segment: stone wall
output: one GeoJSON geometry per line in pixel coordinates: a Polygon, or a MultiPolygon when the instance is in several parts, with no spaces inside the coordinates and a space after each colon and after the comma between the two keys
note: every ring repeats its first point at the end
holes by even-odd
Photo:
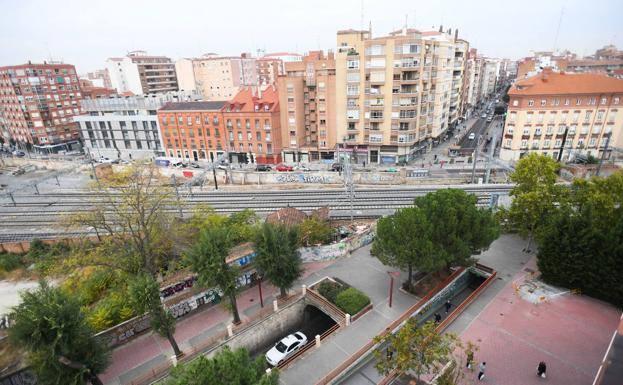
{"type": "Polygon", "coordinates": [[[347,255],[353,251],[372,242],[375,234],[375,227],[371,226],[370,228],[360,233],[333,244],[313,247],[303,247],[299,249],[302,261],[304,262],[310,262],[325,261],[339,258],[347,255]]]}

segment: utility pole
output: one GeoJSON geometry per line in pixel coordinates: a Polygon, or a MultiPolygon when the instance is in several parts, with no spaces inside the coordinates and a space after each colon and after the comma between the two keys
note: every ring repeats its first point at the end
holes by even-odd
{"type": "Polygon", "coordinates": [[[604,162],[605,158],[608,149],[611,133],[607,138],[605,146],[596,171],[595,176],[599,176],[603,162],[604,162]]]}
{"type": "Polygon", "coordinates": [[[557,160],[559,162],[561,162],[565,144],[566,142],[568,131],[568,127],[565,127],[564,135],[563,138],[557,160]]]}
{"type": "Polygon", "coordinates": [[[477,159],[479,154],[479,150],[481,138],[483,136],[479,136],[476,147],[473,154],[473,163],[471,179],[471,184],[474,184],[475,182],[475,172],[477,159]]]}
{"type": "Polygon", "coordinates": [[[491,164],[493,160],[496,143],[497,136],[493,135],[490,143],[489,154],[488,154],[486,170],[485,177],[485,184],[489,183],[490,174],[491,168],[491,164]]]}
{"type": "Polygon", "coordinates": [[[218,190],[218,185],[215,168],[214,160],[214,156],[212,152],[210,152],[210,158],[212,163],[213,179],[214,179],[215,189],[218,190]]]}
{"type": "Polygon", "coordinates": [[[176,176],[174,173],[172,176],[173,184],[175,189],[178,206],[179,214],[180,218],[183,218],[183,214],[181,204],[178,187],[176,180],[176,176]]]}
{"type": "Polygon", "coordinates": [[[352,224],[354,217],[354,187],[352,170],[351,159],[349,155],[348,162],[344,162],[344,180],[346,191],[348,195],[350,206],[350,220],[352,224]]]}

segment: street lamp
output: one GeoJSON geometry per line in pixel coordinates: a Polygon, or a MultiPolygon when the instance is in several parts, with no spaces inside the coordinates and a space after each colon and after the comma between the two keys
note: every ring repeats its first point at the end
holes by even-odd
{"type": "Polygon", "coordinates": [[[389,275],[390,279],[389,301],[389,305],[390,309],[392,307],[393,295],[393,291],[394,277],[398,278],[400,274],[400,272],[396,271],[392,272],[388,271],[387,274],[389,275]]]}

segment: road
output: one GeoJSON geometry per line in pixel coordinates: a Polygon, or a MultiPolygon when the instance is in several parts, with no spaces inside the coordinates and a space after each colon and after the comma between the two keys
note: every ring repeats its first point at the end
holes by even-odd
{"type": "MultiPolygon", "coordinates": [[[[198,192],[182,196],[181,206],[173,205],[166,210],[179,214],[180,208],[184,216],[189,216],[200,205],[210,205],[217,213],[228,214],[249,208],[261,215],[265,215],[278,209],[286,207],[294,207],[307,212],[328,205],[332,218],[349,218],[351,214],[350,199],[344,189],[292,189],[288,190],[224,191],[198,192]]],[[[52,238],[69,234],[58,224],[67,214],[87,211],[95,205],[103,201],[104,195],[86,191],[75,192],[31,194],[14,195],[15,204],[7,198],[0,199],[0,214],[2,221],[0,228],[0,240],[5,242],[41,238],[52,238]]],[[[503,184],[475,185],[449,185],[399,186],[376,188],[356,188],[352,204],[352,216],[360,218],[370,218],[389,214],[397,209],[410,206],[414,198],[442,188],[455,188],[462,189],[479,197],[479,204],[486,206],[490,204],[493,195],[507,196],[513,185],[503,184]]]]}

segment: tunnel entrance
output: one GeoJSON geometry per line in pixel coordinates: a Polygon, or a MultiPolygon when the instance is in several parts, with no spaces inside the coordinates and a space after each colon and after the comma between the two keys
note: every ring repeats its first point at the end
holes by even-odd
{"type": "Polygon", "coordinates": [[[316,335],[321,335],[337,324],[332,318],[316,307],[312,305],[306,305],[303,310],[303,312],[299,314],[300,319],[273,340],[265,341],[265,344],[256,347],[250,352],[254,357],[258,357],[262,356],[284,337],[298,331],[302,332],[307,338],[309,342],[313,341],[316,335]]]}

